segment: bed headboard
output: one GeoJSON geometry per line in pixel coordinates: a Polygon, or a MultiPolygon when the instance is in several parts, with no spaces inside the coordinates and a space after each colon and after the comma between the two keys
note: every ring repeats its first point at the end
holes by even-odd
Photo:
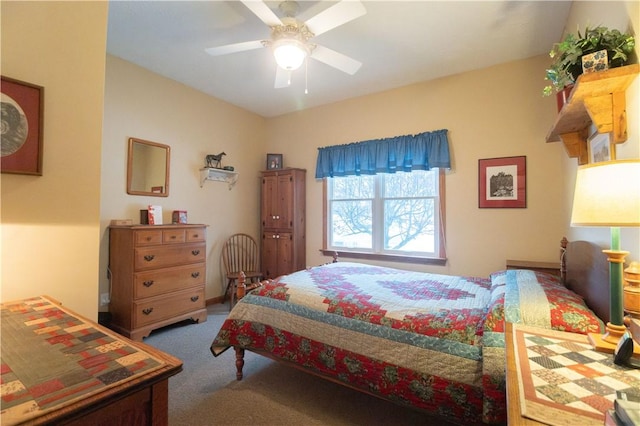
{"type": "Polygon", "coordinates": [[[561,255],[561,265],[562,277],[566,286],[573,291],[583,297],[586,303],[604,322],[608,322],[610,314],[609,285],[609,267],[606,255],[602,252],[602,248],[593,243],[585,241],[569,242],[563,237],[561,255]]]}

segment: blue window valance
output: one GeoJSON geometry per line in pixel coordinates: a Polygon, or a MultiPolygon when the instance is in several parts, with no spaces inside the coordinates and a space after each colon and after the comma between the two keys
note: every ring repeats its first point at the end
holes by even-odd
{"type": "Polygon", "coordinates": [[[397,171],[426,170],[433,168],[450,168],[450,159],[447,130],[443,129],[414,135],[408,135],[319,148],[315,177],[319,179],[329,177],[383,173],[393,173],[397,171]]]}

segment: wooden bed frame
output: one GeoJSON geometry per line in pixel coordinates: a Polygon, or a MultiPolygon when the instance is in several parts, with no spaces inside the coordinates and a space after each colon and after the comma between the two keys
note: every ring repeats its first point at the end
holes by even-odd
{"type": "MultiPolygon", "coordinates": [[[[583,297],[588,307],[594,311],[598,317],[606,323],[609,319],[609,296],[608,281],[609,273],[606,255],[602,252],[602,248],[592,243],[584,241],[570,242],[563,236],[560,246],[561,279],[569,289],[583,297]]],[[[266,352],[260,351],[252,351],[258,354],[328,380],[377,397],[379,396],[349,385],[330,377],[319,374],[273,356],[266,352]]],[[[246,278],[241,271],[237,287],[237,300],[241,299],[247,292],[263,285],[273,280],[266,280],[246,284],[246,278]]],[[[236,380],[242,380],[243,374],[245,348],[234,347],[236,358],[236,380]]],[[[336,263],[339,255],[335,252],[332,263],[336,263]]]]}
{"type": "Polygon", "coordinates": [[[584,241],[569,242],[565,237],[561,242],[561,277],[566,287],[583,297],[588,307],[601,319],[606,323],[610,320],[609,275],[609,267],[606,255],[602,252],[602,248],[590,242],[584,241]]]}

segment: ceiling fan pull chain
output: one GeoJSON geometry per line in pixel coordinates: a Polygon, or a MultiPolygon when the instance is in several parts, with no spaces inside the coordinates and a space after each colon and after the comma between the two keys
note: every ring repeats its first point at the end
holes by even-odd
{"type": "Polygon", "coordinates": [[[308,94],[308,58],[309,57],[305,58],[305,94],[308,94]]]}

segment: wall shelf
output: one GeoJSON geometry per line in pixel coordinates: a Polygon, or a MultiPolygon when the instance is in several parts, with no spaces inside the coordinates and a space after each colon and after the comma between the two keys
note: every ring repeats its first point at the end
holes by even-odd
{"type": "Polygon", "coordinates": [[[203,187],[205,181],[209,180],[212,181],[219,181],[228,183],[229,187],[229,190],[231,190],[235,184],[238,178],[238,172],[214,168],[200,168],[200,186],[203,187]]]}
{"type": "Polygon", "coordinates": [[[562,141],[570,158],[578,158],[579,165],[588,163],[587,147],[588,129],[593,122],[598,133],[611,133],[611,143],[615,144],[627,141],[626,98],[625,93],[627,89],[639,73],[639,64],[633,64],[607,70],[607,71],[583,74],[579,77],[567,102],[561,110],[553,126],[546,137],[546,142],[553,142],[562,141]]]}

